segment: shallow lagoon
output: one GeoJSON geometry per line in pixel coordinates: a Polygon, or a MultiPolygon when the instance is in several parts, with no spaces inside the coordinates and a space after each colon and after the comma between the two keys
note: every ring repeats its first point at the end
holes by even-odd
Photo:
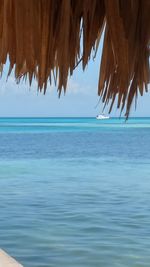
{"type": "Polygon", "coordinates": [[[51,119],[47,118],[13,118],[1,119],[0,120],[0,247],[15,257],[26,267],[77,267],[92,267],[129,267],[148,267],[150,262],[150,150],[150,118],[130,119],[127,123],[122,119],[112,119],[105,121],[98,121],[93,118],[55,118],[51,119]]]}

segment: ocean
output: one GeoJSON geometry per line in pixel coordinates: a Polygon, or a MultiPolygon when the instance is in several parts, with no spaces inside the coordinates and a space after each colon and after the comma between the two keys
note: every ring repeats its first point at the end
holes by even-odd
{"type": "Polygon", "coordinates": [[[127,121],[118,118],[102,121],[91,118],[0,118],[0,247],[18,260],[26,267],[139,267],[150,267],[150,118],[132,118],[127,121]]]}

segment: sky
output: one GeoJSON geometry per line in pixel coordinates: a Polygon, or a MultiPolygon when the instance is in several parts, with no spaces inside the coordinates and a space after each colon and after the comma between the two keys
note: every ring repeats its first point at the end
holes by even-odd
{"type": "MultiPolygon", "coordinates": [[[[58,96],[57,87],[48,85],[46,95],[37,91],[37,84],[34,80],[30,88],[27,82],[22,82],[17,85],[13,75],[12,75],[7,79],[8,65],[8,61],[4,69],[3,75],[0,81],[0,117],[69,117],[94,117],[102,112],[103,105],[99,99],[97,92],[98,84],[99,72],[100,60],[102,48],[102,43],[101,43],[95,60],[91,59],[85,71],[83,73],[81,64],[78,66],[73,75],[68,81],[68,85],[66,95],[62,94],[60,98],[58,96]]],[[[138,103],[136,111],[133,104],[130,116],[135,116],[139,117],[146,116],[150,116],[150,111],[149,107],[150,99],[150,94],[146,92],[143,97],[138,96],[138,103]]],[[[114,105],[113,112],[109,115],[112,117],[121,115],[114,105]]],[[[108,108],[105,109],[105,115],[108,111],[108,108]]]]}

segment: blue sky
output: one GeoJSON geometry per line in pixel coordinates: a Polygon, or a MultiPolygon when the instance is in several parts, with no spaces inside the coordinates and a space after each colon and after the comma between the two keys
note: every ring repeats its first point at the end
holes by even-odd
{"type": "MultiPolygon", "coordinates": [[[[95,61],[91,60],[88,65],[84,73],[80,65],[77,70],[75,70],[73,77],[70,78],[68,82],[68,89],[66,95],[62,94],[59,100],[57,90],[54,86],[48,86],[46,95],[37,92],[37,85],[35,80],[30,89],[28,83],[21,83],[17,85],[12,74],[6,83],[6,75],[8,68],[7,64],[4,70],[3,76],[0,81],[0,117],[11,116],[38,116],[49,116],[47,117],[56,116],[96,116],[97,114],[102,112],[102,108],[103,106],[101,102],[98,105],[99,99],[97,94],[97,90],[99,73],[99,68],[101,53],[101,44],[95,61]]],[[[150,111],[149,107],[150,99],[150,94],[146,93],[143,97],[138,97],[138,103],[136,112],[134,108],[134,104],[131,112],[131,116],[150,116],[150,111]]],[[[115,106],[110,116],[119,116],[119,110],[118,112],[115,106]]],[[[104,113],[107,113],[107,107],[104,113]]]]}

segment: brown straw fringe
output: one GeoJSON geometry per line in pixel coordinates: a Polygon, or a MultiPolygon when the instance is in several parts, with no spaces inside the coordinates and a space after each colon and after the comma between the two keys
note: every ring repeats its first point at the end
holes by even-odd
{"type": "Polygon", "coordinates": [[[111,100],[110,111],[117,96],[117,105],[122,111],[126,105],[126,116],[128,117],[133,98],[147,90],[147,86],[150,81],[149,53],[150,49],[150,0],[0,0],[0,58],[1,72],[3,64],[5,64],[8,56],[10,63],[9,75],[13,67],[15,68],[15,76],[18,82],[23,77],[28,78],[31,85],[33,77],[37,79],[38,87],[40,91],[46,91],[48,79],[52,83],[52,75],[57,83],[59,94],[66,89],[68,76],[73,74],[75,68],[81,61],[84,70],[90,58],[91,50],[97,50],[103,29],[105,31],[104,42],[100,70],[98,89],[98,94],[102,97],[102,101],[106,104],[111,100]]]}

